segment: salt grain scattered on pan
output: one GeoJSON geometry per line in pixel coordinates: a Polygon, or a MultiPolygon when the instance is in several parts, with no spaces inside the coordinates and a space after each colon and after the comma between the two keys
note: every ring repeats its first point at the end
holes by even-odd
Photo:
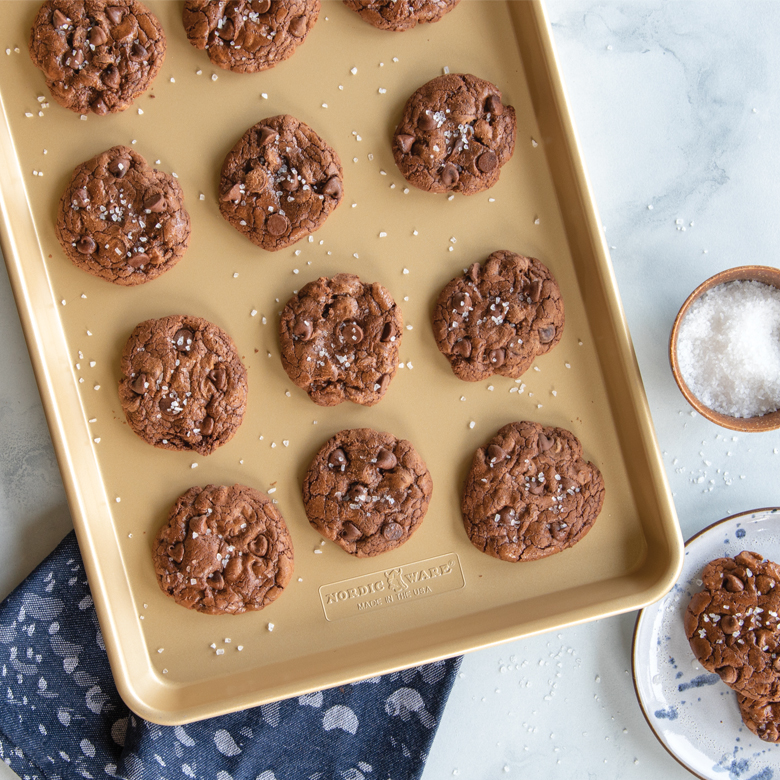
{"type": "Polygon", "coordinates": [[[780,409],[780,289],[754,281],[734,281],[714,287],[692,304],[682,321],[678,335],[677,356],[682,377],[692,393],[704,404],[715,411],[734,417],[751,417],[765,414],[780,409]]]}

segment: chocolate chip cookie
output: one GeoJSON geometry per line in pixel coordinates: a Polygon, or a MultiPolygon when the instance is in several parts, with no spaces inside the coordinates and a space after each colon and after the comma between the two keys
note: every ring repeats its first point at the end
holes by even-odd
{"type": "Polygon", "coordinates": [[[252,242],[266,250],[273,251],[289,246],[318,229],[340,202],[343,194],[342,167],[337,153],[306,124],[287,114],[264,119],[248,130],[227,156],[223,164],[219,188],[220,210],[225,219],[252,242]]]}
{"type": "Polygon", "coordinates": [[[46,0],[38,12],[30,35],[29,50],[33,63],[42,70],[53,98],[64,107],[82,114],[90,112],[100,115],[123,111],[140,95],[147,90],[163,63],[166,47],[166,39],[160,23],[153,13],[137,0],[46,0]]]}
{"type": "Polygon", "coordinates": [[[293,572],[293,544],[283,517],[269,497],[257,490],[242,485],[224,486],[208,485],[204,488],[193,487],[177,499],[164,526],[159,531],[153,544],[153,563],[161,589],[182,606],[209,614],[235,614],[262,609],[279,597],[289,582],[293,572]]]}
{"type": "Polygon", "coordinates": [[[438,296],[433,315],[433,331],[439,349],[448,360],[455,375],[464,381],[479,381],[495,374],[519,379],[537,357],[550,351],[561,340],[564,324],[564,305],[558,284],[546,266],[536,259],[501,250],[491,254],[482,266],[478,263],[473,263],[465,273],[449,282],[438,296]]]}
{"type": "Polygon", "coordinates": [[[775,702],[764,699],[757,700],[741,694],[737,694],[737,700],[741,716],[747,728],[764,741],[775,743],[780,742],[780,702],[775,702]]]}
{"type": "Polygon", "coordinates": [[[94,275],[119,285],[132,286],[152,280],[171,268],[180,260],[188,246],[190,235],[190,218],[184,207],[181,187],[173,177],[149,166],[144,158],[129,147],[115,146],[77,167],[59,202],[56,230],[57,237],[65,253],[76,266],[94,275]]]}
{"type": "Polygon", "coordinates": [[[271,68],[291,56],[306,37],[318,18],[321,0],[186,0],[183,11],[183,22],[188,39],[197,49],[206,50],[212,63],[222,68],[243,73],[257,72],[271,68]]]}
{"type": "Polygon", "coordinates": [[[393,137],[392,148],[394,159],[405,179],[420,189],[436,193],[458,192],[467,195],[478,193],[491,187],[498,181],[501,167],[513,156],[516,135],[516,119],[514,107],[503,104],[499,89],[489,82],[468,74],[448,74],[435,78],[421,87],[409,98],[393,137]]]}
{"type": "Polygon", "coordinates": [[[242,422],[247,401],[247,372],[230,337],[222,329],[202,318],[183,315],[173,315],[143,322],[134,329],[123,350],[120,365],[119,397],[128,422],[132,430],[148,443],[163,449],[194,451],[206,456],[230,440],[242,422]]]}
{"type": "Polygon", "coordinates": [[[348,552],[358,557],[374,556],[396,548],[403,544],[420,525],[426,513],[432,492],[432,481],[427,467],[410,442],[398,439],[388,433],[363,428],[341,431],[329,440],[316,455],[305,476],[303,486],[303,499],[307,517],[314,528],[348,552]]]}
{"type": "Polygon", "coordinates": [[[413,28],[419,23],[429,23],[438,21],[458,4],[459,0],[343,0],[346,6],[359,14],[361,18],[379,29],[393,31],[403,31],[413,28]]]}
{"type": "Polygon", "coordinates": [[[401,312],[387,289],[378,283],[366,284],[353,274],[339,274],[331,278],[322,277],[307,284],[287,302],[282,312],[280,326],[281,355],[283,367],[292,381],[307,392],[314,402],[323,406],[333,406],[346,400],[369,406],[376,404],[383,398],[398,367],[398,357],[403,328],[401,312]]]}
{"type": "Polygon", "coordinates": [[[597,467],[583,459],[581,443],[570,431],[555,427],[544,427],[536,422],[523,421],[506,424],[487,444],[476,451],[466,482],[461,504],[466,533],[477,548],[494,557],[513,562],[539,559],[565,550],[580,541],[593,526],[602,508],[605,492],[604,480],[597,467]]]}
{"type": "Polygon", "coordinates": [[[711,561],[704,569],[701,577],[705,589],[691,597],[684,619],[684,628],[694,654],[705,669],[718,674],[725,683],[738,692],[754,699],[780,700],[780,631],[778,615],[780,611],[780,566],[755,552],[743,551],[734,558],[722,558],[711,561]]]}

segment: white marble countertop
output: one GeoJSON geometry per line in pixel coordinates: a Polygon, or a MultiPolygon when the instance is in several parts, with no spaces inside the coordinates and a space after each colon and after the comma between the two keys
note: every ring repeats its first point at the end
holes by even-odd
{"type": "MultiPolygon", "coordinates": [[[[668,333],[678,308],[694,287],[719,270],[742,264],[778,265],[780,176],[780,3],[690,0],[546,0],[573,114],[609,245],[684,537],[732,513],[779,504],[780,433],[732,434],[693,414],[672,380],[667,358],[668,333]]],[[[631,673],[631,643],[636,614],[629,614],[469,654],[464,661],[423,775],[423,780],[459,776],[471,779],[526,776],[537,778],[690,778],[657,741],[644,720],[635,697],[631,673]]],[[[69,512],[5,271],[0,269],[0,527],[0,596],[5,596],[52,550],[71,526],[69,512]]],[[[15,776],[0,762],[0,780],[15,776]]]]}

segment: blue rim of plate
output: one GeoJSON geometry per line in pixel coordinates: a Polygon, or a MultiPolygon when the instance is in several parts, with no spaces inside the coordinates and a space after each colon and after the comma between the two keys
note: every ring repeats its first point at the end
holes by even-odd
{"type": "MultiPolygon", "coordinates": [[[[636,697],[642,713],[649,727],[659,742],[669,754],[686,770],[701,780],[712,780],[713,775],[703,775],[683,760],[669,745],[656,728],[645,706],[637,681],[637,656],[638,652],[637,639],[643,618],[648,610],[657,608],[659,604],[667,599],[682,579],[682,574],[670,591],[655,603],[646,607],[639,611],[633,632],[631,657],[632,667],[632,678],[636,697]]],[[[701,537],[709,533],[720,526],[740,518],[766,514],[780,514],[780,507],[766,507],[740,512],[723,518],[702,529],[688,539],[684,544],[684,557],[689,547],[701,537]]],[[[725,780],[731,776],[724,768],[720,777],[725,780]]]]}

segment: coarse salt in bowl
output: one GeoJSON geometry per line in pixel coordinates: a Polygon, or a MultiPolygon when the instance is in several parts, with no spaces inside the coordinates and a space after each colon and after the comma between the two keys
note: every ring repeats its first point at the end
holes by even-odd
{"type": "Polygon", "coordinates": [[[745,266],[727,270],[713,276],[694,290],[682,306],[673,325],[670,342],[670,360],[675,380],[686,399],[702,416],[726,428],[745,431],[765,431],[780,428],[780,269],[762,266],[745,266]]]}

